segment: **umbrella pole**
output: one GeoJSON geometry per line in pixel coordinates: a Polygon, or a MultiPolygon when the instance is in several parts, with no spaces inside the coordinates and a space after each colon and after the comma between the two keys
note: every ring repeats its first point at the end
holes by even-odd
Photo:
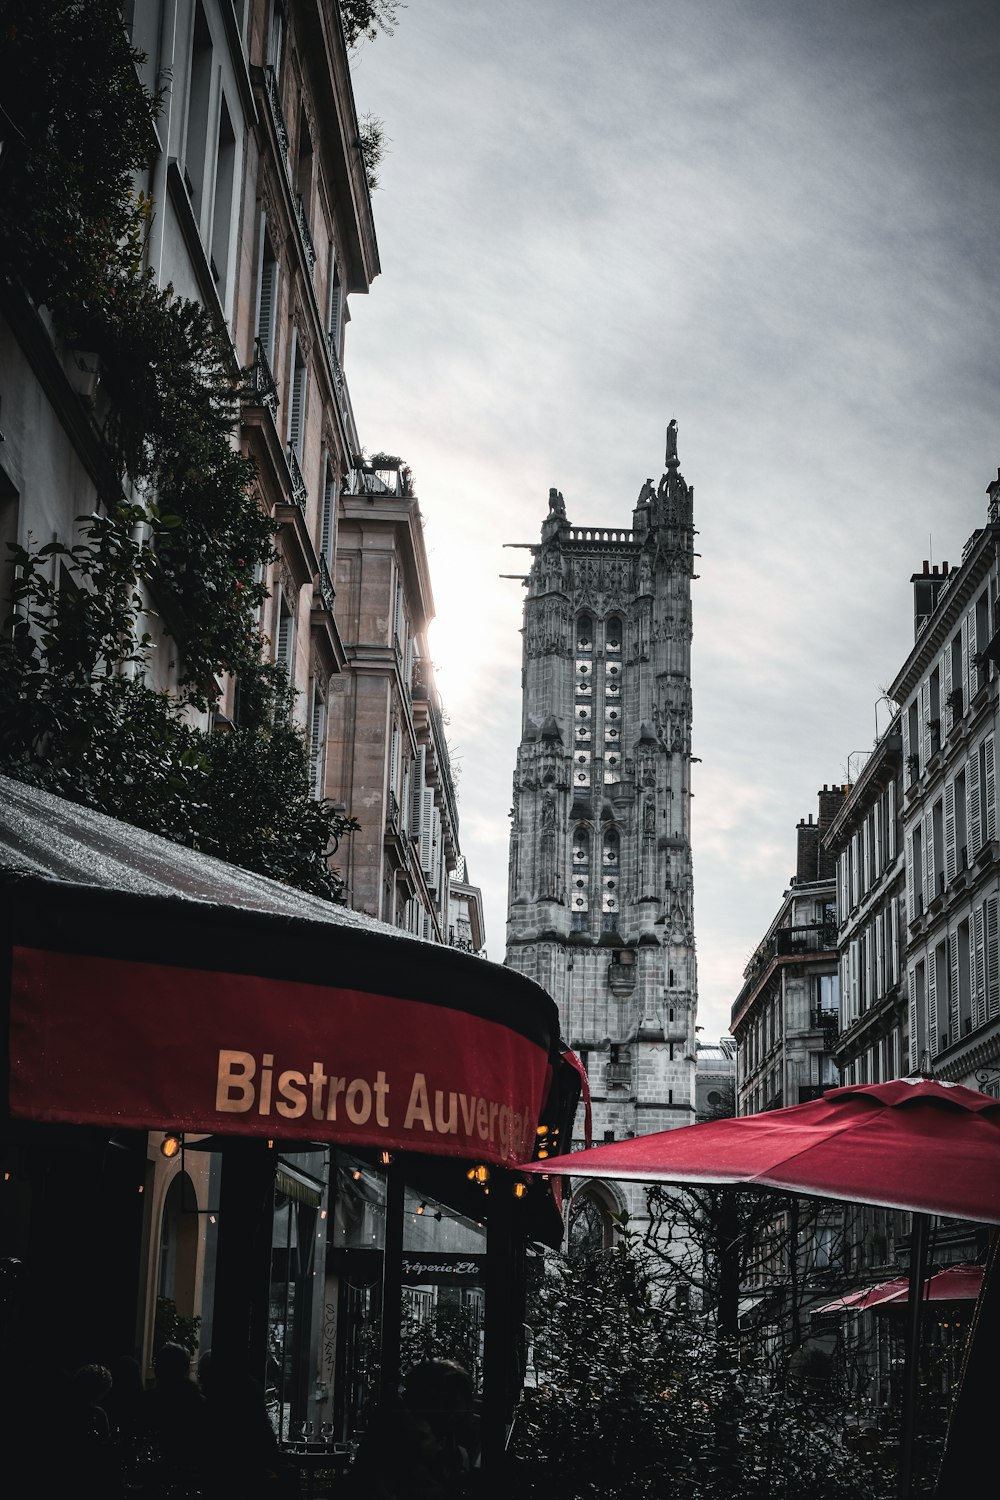
{"type": "Polygon", "coordinates": [[[927,1273],[930,1215],[914,1212],[910,1254],[909,1297],[909,1323],[907,1333],[900,1437],[899,1500],[910,1500],[913,1478],[921,1332],[923,1291],[927,1273]]]}

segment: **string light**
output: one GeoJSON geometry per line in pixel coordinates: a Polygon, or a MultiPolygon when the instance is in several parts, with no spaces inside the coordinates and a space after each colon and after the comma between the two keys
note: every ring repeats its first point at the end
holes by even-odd
{"type": "Polygon", "coordinates": [[[183,1138],[179,1132],[167,1131],[164,1136],[159,1148],[161,1156],[169,1160],[174,1158],[182,1152],[183,1138]]]}
{"type": "Polygon", "coordinates": [[[393,1163],[393,1154],[386,1150],[380,1152],[379,1158],[380,1164],[387,1167],[393,1163]]]}
{"type": "Polygon", "coordinates": [[[513,1194],[516,1199],[523,1199],[527,1193],[527,1184],[522,1181],[516,1181],[513,1186],[513,1194]]]}

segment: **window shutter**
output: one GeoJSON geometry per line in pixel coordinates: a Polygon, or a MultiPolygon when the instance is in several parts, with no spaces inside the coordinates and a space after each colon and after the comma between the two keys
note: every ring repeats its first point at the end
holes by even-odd
{"type": "Polygon", "coordinates": [[[399,733],[398,728],[394,722],[391,727],[390,744],[389,783],[388,791],[393,795],[397,795],[397,783],[399,767],[399,733]]]}
{"type": "Polygon", "coordinates": [[[342,288],[340,283],[339,274],[335,259],[331,259],[328,321],[327,326],[331,345],[338,361],[340,357],[340,338],[342,315],[342,288]]]}
{"type": "Polygon", "coordinates": [[[984,805],[985,842],[992,842],[996,837],[996,800],[994,736],[991,732],[984,738],[982,748],[982,768],[981,795],[984,805]]]}
{"type": "Polygon", "coordinates": [[[912,753],[916,753],[916,746],[911,746],[910,741],[910,718],[908,706],[901,715],[901,721],[903,749],[904,768],[912,753]]]}
{"type": "Polygon", "coordinates": [[[986,974],[986,1019],[993,1020],[1000,1016],[1000,952],[998,952],[998,895],[993,895],[988,898],[984,905],[985,918],[986,974]]]}
{"type": "Polygon", "coordinates": [[[956,842],[955,793],[954,779],[946,783],[944,790],[944,864],[946,884],[950,884],[955,879],[957,859],[956,842]]]}
{"type": "Polygon", "coordinates": [[[257,329],[257,335],[263,345],[269,364],[274,365],[276,315],[278,296],[279,264],[272,258],[262,258],[261,264],[257,329]]]}
{"type": "Polygon", "coordinates": [[[921,770],[925,767],[930,759],[932,751],[932,739],[930,727],[931,705],[929,680],[925,680],[920,687],[920,744],[921,770]]]}
{"type": "MultiPolygon", "coordinates": [[[[302,455],[302,441],[305,411],[307,368],[304,364],[293,363],[291,397],[288,432],[288,442],[300,459],[302,455]]],[[[297,354],[297,341],[293,357],[297,354]]]]}
{"type": "Polygon", "coordinates": [[[869,820],[866,818],[863,828],[863,892],[867,893],[872,883],[871,860],[872,855],[871,846],[871,836],[869,820]]]}
{"type": "Polygon", "coordinates": [[[896,856],[896,831],[895,782],[891,781],[887,787],[888,825],[888,859],[893,860],[896,856]]]}
{"type": "Polygon", "coordinates": [[[925,912],[935,897],[935,861],[933,812],[929,810],[924,813],[922,846],[923,858],[923,873],[922,886],[925,912]]]}
{"type": "Polygon", "coordinates": [[[890,908],[891,966],[891,983],[897,983],[900,975],[899,950],[899,904],[894,900],[890,908]]]}
{"type": "Polygon", "coordinates": [[[953,690],[952,669],[952,653],[950,641],[943,654],[943,690],[944,700],[942,706],[942,734],[950,733],[956,719],[956,715],[953,708],[948,706],[948,700],[953,690]]]}
{"type": "Polygon", "coordinates": [[[987,1002],[986,995],[986,964],[985,945],[986,909],[984,905],[974,908],[972,915],[972,948],[970,959],[972,986],[972,1001],[973,1025],[977,1028],[983,1025],[986,1019],[987,1002]]]}
{"type": "Polygon", "coordinates": [[[970,752],[967,763],[967,825],[968,863],[972,865],[982,846],[981,823],[981,796],[978,747],[970,752]]]}
{"type": "Polygon", "coordinates": [[[978,651],[977,638],[976,610],[974,605],[965,619],[964,626],[964,649],[963,653],[967,685],[967,703],[971,703],[978,690],[978,670],[975,664],[975,657],[978,651]]]}
{"type": "Polygon", "coordinates": [[[875,939],[875,961],[876,977],[873,997],[875,1001],[880,1000],[886,991],[885,972],[885,935],[882,914],[878,915],[874,929],[875,939]]]}
{"type": "Polygon", "coordinates": [[[911,969],[908,973],[909,999],[908,1012],[909,1044],[909,1073],[916,1073],[919,1069],[920,1060],[919,1055],[918,1016],[916,979],[915,971],[911,969]]]}
{"type": "Polygon", "coordinates": [[[285,604],[284,599],[279,599],[279,616],[275,657],[276,663],[284,667],[287,676],[291,681],[294,647],[294,618],[285,604]]]}
{"type": "Polygon", "coordinates": [[[906,835],[906,884],[907,918],[908,922],[912,922],[915,918],[916,906],[916,875],[914,863],[913,836],[912,832],[906,835]]]}
{"type": "Polygon", "coordinates": [[[412,767],[411,782],[410,833],[412,837],[420,837],[423,807],[424,778],[426,747],[422,745],[417,751],[412,767]]]}
{"type": "Polygon", "coordinates": [[[933,1058],[938,1051],[937,1002],[937,983],[935,950],[929,950],[926,957],[925,970],[925,1032],[926,1044],[929,1057],[933,1058]]]}
{"type": "Polygon", "coordinates": [[[949,976],[948,1013],[948,1023],[949,1040],[952,1045],[960,1039],[960,1000],[959,941],[957,933],[951,933],[948,940],[949,976]]]}
{"type": "Polygon", "coordinates": [[[320,539],[320,554],[331,569],[333,562],[333,548],[336,499],[336,478],[333,464],[328,455],[325,462],[320,539]]]}
{"type": "Polygon", "coordinates": [[[318,685],[313,683],[310,725],[310,759],[312,786],[312,795],[318,800],[322,798],[324,792],[326,705],[319,692],[318,685]]]}

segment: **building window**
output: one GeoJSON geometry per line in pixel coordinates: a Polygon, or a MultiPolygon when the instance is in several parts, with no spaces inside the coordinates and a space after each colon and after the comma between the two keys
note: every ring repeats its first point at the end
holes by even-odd
{"type": "Polygon", "coordinates": [[[260,237],[257,328],[257,337],[264,355],[272,371],[276,362],[276,340],[279,273],[279,264],[275,256],[265,221],[262,216],[260,237]]]}
{"type": "Polygon", "coordinates": [[[324,797],[325,779],[326,723],[327,706],[318,683],[314,680],[312,684],[310,699],[309,749],[311,789],[312,796],[318,801],[324,797]]]}
{"type": "Polygon", "coordinates": [[[236,167],[237,148],[235,134],[224,99],[221,106],[218,132],[211,244],[211,270],[223,307],[228,307],[230,249],[233,223],[233,201],[236,167]]]}
{"type": "Polygon", "coordinates": [[[301,463],[303,457],[307,386],[307,368],[296,330],[293,334],[288,427],[287,438],[288,446],[294,453],[297,460],[301,463]]]}
{"type": "Polygon", "coordinates": [[[277,603],[277,618],[275,636],[275,663],[284,668],[287,678],[291,683],[294,660],[295,630],[295,619],[283,593],[279,589],[277,603]]]}

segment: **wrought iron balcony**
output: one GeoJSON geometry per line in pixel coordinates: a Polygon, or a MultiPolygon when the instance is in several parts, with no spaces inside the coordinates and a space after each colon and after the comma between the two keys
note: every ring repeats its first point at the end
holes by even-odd
{"type": "Polygon", "coordinates": [[[297,454],[293,446],[290,442],[286,448],[286,458],[291,479],[292,500],[304,515],[308,496],[307,488],[300,467],[297,454]]]}
{"type": "Polygon", "coordinates": [[[246,371],[245,396],[249,404],[265,406],[276,417],[279,401],[276,384],[263,342],[259,337],[254,340],[254,364],[246,371]]]}
{"type": "Polygon", "coordinates": [[[266,66],[264,70],[264,80],[267,99],[275,130],[283,153],[287,160],[290,146],[290,140],[283,112],[275,70],[272,66],[266,66]]]}
{"type": "Polygon", "coordinates": [[[334,615],[335,590],[326,559],[321,555],[319,559],[318,588],[324,606],[330,615],[334,615]]]}
{"type": "Polygon", "coordinates": [[[400,830],[400,811],[398,802],[394,794],[390,791],[388,795],[386,814],[386,830],[394,834],[398,834],[400,830]]]}
{"type": "Polygon", "coordinates": [[[302,195],[298,194],[295,198],[295,215],[304,252],[310,273],[311,275],[315,268],[317,256],[306,213],[302,195]]]}

